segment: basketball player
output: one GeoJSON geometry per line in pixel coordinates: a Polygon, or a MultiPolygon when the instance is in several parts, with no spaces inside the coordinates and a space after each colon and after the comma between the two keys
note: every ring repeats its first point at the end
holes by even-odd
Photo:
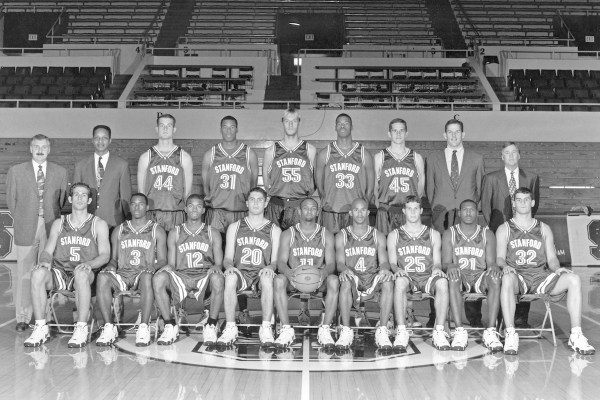
{"type": "Polygon", "coordinates": [[[404,224],[403,206],[405,199],[409,194],[421,198],[424,194],[425,178],[423,158],[420,154],[406,147],[407,125],[403,119],[397,118],[390,121],[388,135],[392,141],[389,147],[381,151],[374,156],[375,182],[375,199],[378,207],[376,218],[376,228],[385,235],[404,224]]]}
{"type": "Polygon", "coordinates": [[[445,231],[442,237],[442,263],[447,269],[449,284],[450,304],[456,328],[451,346],[453,350],[465,350],[468,342],[468,333],[462,326],[462,292],[471,293],[487,293],[488,309],[488,327],[483,333],[483,344],[493,352],[502,350],[502,345],[498,338],[498,334],[495,329],[500,300],[500,293],[501,273],[496,264],[496,244],[494,235],[489,228],[480,226],[477,222],[478,211],[476,203],[472,200],[464,200],[459,206],[460,223],[445,231]]]}
{"type": "Polygon", "coordinates": [[[382,295],[379,299],[380,307],[380,318],[379,325],[375,333],[375,341],[378,349],[391,350],[392,346],[389,337],[387,323],[392,309],[393,293],[393,277],[388,260],[385,235],[369,225],[368,220],[369,213],[367,200],[361,199],[355,199],[352,203],[349,213],[352,219],[352,225],[342,229],[336,236],[336,259],[340,282],[339,308],[342,322],[340,334],[335,347],[342,350],[348,349],[352,343],[354,334],[349,326],[350,320],[350,312],[353,302],[357,305],[362,300],[372,299],[378,292],[382,295]]]}
{"type": "Polygon", "coordinates": [[[346,114],[339,114],[336,119],[336,125],[337,139],[319,152],[316,161],[316,181],[323,207],[322,217],[323,225],[331,232],[335,234],[345,227],[349,225],[351,202],[360,197],[370,203],[373,194],[374,174],[372,157],[364,146],[352,140],[352,119],[346,114]]]}
{"type": "Polygon", "coordinates": [[[335,248],[333,235],[320,225],[316,223],[319,211],[317,202],[311,198],[306,198],[300,203],[301,217],[300,222],[283,232],[281,236],[277,263],[279,273],[274,280],[275,303],[281,323],[280,333],[275,343],[279,347],[285,347],[292,344],[295,338],[294,329],[289,325],[288,306],[288,293],[296,290],[291,282],[296,269],[303,266],[312,266],[320,269],[322,286],[317,290],[325,294],[325,316],[317,334],[318,342],[325,347],[333,347],[334,342],[331,336],[330,325],[334,317],[338,300],[339,279],[335,274],[335,248]]]}
{"type": "Polygon", "coordinates": [[[307,197],[313,195],[315,187],[313,167],[316,154],[315,146],[299,138],[298,130],[300,118],[297,110],[292,108],[285,111],[282,120],[284,131],[283,140],[276,142],[264,152],[263,167],[267,172],[263,174],[263,182],[270,199],[266,212],[266,217],[280,226],[283,231],[300,222],[300,203],[307,197]]]}
{"type": "Polygon", "coordinates": [[[140,292],[141,298],[141,321],[136,333],[136,346],[141,347],[150,345],[150,333],[149,324],[154,298],[152,279],[154,272],[167,264],[166,240],[166,234],[162,227],[148,218],[147,214],[148,206],[148,199],[143,193],[136,193],[131,196],[129,208],[133,219],[122,223],[114,229],[111,235],[111,241],[112,257],[109,263],[98,275],[96,295],[99,308],[105,323],[100,336],[96,342],[96,346],[107,346],[113,343],[118,336],[117,327],[113,325],[111,307],[113,292],[117,293],[130,290],[140,292]]]}
{"type": "Polygon", "coordinates": [[[421,217],[423,210],[420,198],[416,196],[408,196],[405,200],[404,211],[406,222],[403,226],[394,230],[388,235],[387,242],[390,263],[395,274],[394,309],[397,326],[394,349],[405,350],[408,345],[409,337],[404,320],[408,291],[415,293],[420,292],[434,296],[434,302],[436,313],[436,318],[432,338],[433,346],[439,350],[449,350],[450,348],[444,328],[448,306],[448,279],[442,270],[441,257],[441,238],[439,232],[422,224],[421,217]]]}
{"type": "Polygon", "coordinates": [[[156,131],[159,137],[156,145],[141,155],[138,163],[137,178],[138,191],[146,195],[149,200],[148,218],[156,222],[167,232],[184,221],[184,207],[185,199],[191,191],[193,176],[193,164],[191,156],[180,147],[173,143],[173,135],[176,131],[175,124],[175,118],[169,114],[160,114],[157,119],[156,131]]]}
{"type": "Polygon", "coordinates": [[[204,200],[197,194],[192,194],[187,198],[185,211],[187,215],[187,221],[168,234],[168,265],[156,273],[153,280],[156,302],[165,321],[164,331],[156,344],[163,345],[170,345],[178,338],[179,328],[171,312],[168,292],[170,292],[175,304],[179,304],[191,294],[199,301],[203,301],[206,293],[210,294],[210,309],[208,321],[204,328],[203,333],[204,344],[208,346],[215,344],[217,339],[217,320],[223,301],[224,278],[222,271],[223,257],[221,237],[217,230],[205,224],[202,220],[205,210],[204,200]]]}
{"type": "Polygon", "coordinates": [[[89,315],[91,296],[91,285],[94,279],[94,271],[107,263],[110,257],[110,246],[108,236],[108,226],[103,220],[88,213],[87,208],[90,201],[91,189],[85,183],[76,183],[71,186],[68,200],[72,205],[72,213],[54,221],[46,246],[40,258],[40,263],[34,267],[31,279],[31,287],[32,301],[35,324],[32,334],[23,344],[27,347],[39,347],[50,337],[48,327],[44,318],[48,299],[47,290],[74,290],[78,315],[73,334],[68,343],[69,347],[83,347],[87,344],[88,330],[87,322],[89,315]]]}
{"type": "Polygon", "coordinates": [[[515,192],[514,205],[514,217],[499,227],[497,231],[497,263],[503,270],[501,294],[501,304],[506,330],[504,353],[510,355],[516,355],[518,351],[519,337],[514,327],[515,295],[534,294],[546,295],[557,301],[567,295],[567,307],[571,322],[571,331],[568,344],[575,351],[583,355],[595,354],[595,349],[588,342],[581,329],[581,321],[582,299],[580,278],[570,270],[560,267],[555,248],[553,234],[549,226],[532,217],[532,210],[534,203],[531,190],[522,186],[515,192]]]}
{"type": "Polygon", "coordinates": [[[261,290],[262,324],[259,331],[261,345],[267,347],[272,346],[274,342],[271,324],[273,308],[273,280],[277,263],[277,254],[281,232],[280,228],[264,217],[264,211],[268,202],[268,197],[263,188],[255,187],[248,192],[246,204],[248,208],[248,216],[230,225],[227,229],[225,255],[223,264],[225,268],[225,281],[224,304],[226,320],[226,326],[216,343],[221,346],[226,346],[231,344],[237,339],[238,331],[235,321],[235,311],[238,292],[249,290],[256,291],[261,290]]]}
{"type": "Polygon", "coordinates": [[[206,223],[216,229],[224,236],[229,225],[245,217],[248,209],[246,196],[250,188],[256,187],[258,176],[258,160],[254,151],[247,145],[237,140],[238,124],[236,119],[231,116],[226,116],[221,121],[221,127],[222,141],[204,154],[202,165],[202,176],[206,205],[208,209],[206,215],[206,223]]]}

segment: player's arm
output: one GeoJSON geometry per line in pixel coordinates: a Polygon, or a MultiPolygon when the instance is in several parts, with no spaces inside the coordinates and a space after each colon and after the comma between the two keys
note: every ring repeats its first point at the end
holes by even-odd
{"type": "Polygon", "coordinates": [[[549,269],[559,275],[564,272],[568,273],[572,273],[572,270],[560,267],[560,263],[557,256],[555,246],[554,240],[553,233],[550,227],[546,223],[541,223],[541,228],[544,235],[544,242],[546,252],[547,264],[549,269]]]}
{"type": "Polygon", "coordinates": [[[398,262],[396,250],[396,246],[398,231],[394,230],[388,234],[387,239],[387,244],[388,260],[391,269],[395,276],[396,277],[404,276],[407,274],[402,267],[398,265],[398,262]]]}
{"type": "Polygon", "coordinates": [[[75,267],[75,270],[84,269],[91,271],[99,268],[107,264],[111,257],[111,249],[109,237],[109,231],[107,223],[103,220],[98,218],[95,225],[95,230],[98,249],[98,256],[91,260],[80,264],[75,267]]]}
{"type": "MultiPolygon", "coordinates": [[[[324,198],[324,191],[325,169],[327,151],[327,147],[320,150],[316,158],[315,171],[315,179],[320,198],[324,198]]],[[[337,244],[337,237],[336,242],[337,244]]]]}
{"type": "MultiPolygon", "coordinates": [[[[313,168],[313,176],[314,178],[315,165],[316,167],[315,161],[316,163],[317,150],[315,146],[309,143],[307,143],[307,155],[313,168]]],[[[314,191],[317,188],[313,188],[313,193],[314,191]]]]}
{"type": "Polygon", "coordinates": [[[292,228],[286,230],[281,234],[280,238],[279,249],[279,253],[277,261],[277,271],[285,276],[291,281],[292,269],[288,266],[290,245],[291,230],[292,228]]]}
{"type": "Polygon", "coordinates": [[[514,268],[508,265],[506,261],[507,250],[508,240],[508,227],[504,224],[499,226],[496,232],[496,265],[502,269],[503,274],[511,273],[511,272],[515,273],[514,268]]]}
{"type": "Polygon", "coordinates": [[[271,239],[272,247],[270,264],[266,266],[259,271],[259,276],[264,276],[265,274],[273,278],[275,277],[275,271],[277,267],[277,264],[279,248],[281,232],[281,230],[278,226],[273,224],[271,232],[271,239]]]}
{"type": "Polygon", "coordinates": [[[145,186],[146,172],[149,165],[149,152],[144,152],[140,157],[138,162],[137,173],[137,191],[141,193],[145,193],[145,186]]]}
{"type": "Polygon", "coordinates": [[[192,190],[193,176],[193,161],[191,156],[186,151],[182,150],[182,166],[184,173],[185,186],[184,191],[185,189],[184,200],[190,195],[192,190]]]}
{"type": "Polygon", "coordinates": [[[157,271],[166,266],[168,262],[167,255],[167,235],[165,231],[161,226],[157,226],[155,234],[156,246],[156,260],[154,266],[154,270],[150,272],[157,271]]]}
{"type": "Polygon", "coordinates": [[[236,240],[236,230],[239,225],[239,221],[230,225],[227,229],[226,236],[226,244],[224,257],[223,261],[223,265],[225,269],[225,274],[232,273],[234,272],[230,271],[235,267],[234,263],[236,240]]]}
{"type": "Polygon", "coordinates": [[[274,157],[275,147],[275,143],[265,150],[263,158],[262,169],[263,184],[265,189],[267,192],[271,184],[269,176],[268,171],[273,161],[274,157]]]}
{"type": "Polygon", "coordinates": [[[379,266],[380,270],[378,273],[383,279],[382,280],[383,282],[393,280],[393,275],[388,258],[386,237],[382,232],[376,231],[377,239],[377,249],[379,266]]]}
{"type": "Polygon", "coordinates": [[[441,235],[436,230],[432,229],[432,235],[433,257],[432,276],[436,276],[436,275],[445,277],[446,276],[442,269],[441,250],[441,235]]]}
{"type": "Polygon", "coordinates": [[[532,209],[531,213],[533,218],[536,214],[539,206],[540,198],[540,183],[539,176],[536,175],[532,186],[532,200],[534,200],[534,204],[532,205],[532,209]]]}
{"type": "Polygon", "coordinates": [[[111,249],[111,258],[108,264],[103,268],[102,272],[116,272],[118,265],[118,252],[119,248],[118,244],[119,226],[117,226],[112,232],[110,237],[111,249]]]}
{"type": "Polygon", "coordinates": [[[373,158],[369,151],[365,147],[364,154],[364,166],[366,170],[366,183],[365,187],[366,189],[365,195],[368,202],[371,203],[372,201],[374,190],[375,175],[373,163],[373,158]]]}
{"type": "Polygon", "coordinates": [[[327,276],[335,274],[336,268],[336,244],[334,235],[330,231],[325,230],[324,235],[325,233],[325,267],[321,269],[324,273],[323,279],[325,280],[327,276]]]}
{"type": "Polygon", "coordinates": [[[212,270],[217,273],[222,274],[223,266],[223,257],[222,242],[222,238],[219,232],[215,228],[208,226],[211,231],[212,241],[212,248],[214,263],[214,265],[209,271],[210,274],[212,270]]]}
{"type": "Polygon", "coordinates": [[[496,239],[494,234],[489,228],[486,232],[486,268],[490,275],[495,278],[501,278],[501,271],[497,264],[496,259],[496,239]]]}
{"type": "Polygon", "coordinates": [[[417,172],[418,181],[417,188],[417,194],[421,199],[425,194],[425,170],[423,157],[418,153],[415,152],[415,165],[417,172]]]}
{"type": "Polygon", "coordinates": [[[450,280],[458,280],[460,277],[460,270],[457,264],[453,263],[453,247],[451,237],[452,237],[451,230],[449,229],[443,233],[442,238],[442,248],[441,252],[442,262],[442,267],[445,272],[450,280]]]}
{"type": "Polygon", "coordinates": [[[374,197],[375,195],[374,202],[377,207],[379,207],[378,201],[379,193],[379,178],[381,175],[381,171],[383,163],[383,151],[380,151],[375,155],[373,159],[375,179],[374,180],[374,197]]]}
{"type": "Polygon", "coordinates": [[[166,271],[171,270],[176,268],[177,252],[177,244],[178,234],[176,229],[172,229],[168,234],[167,241],[167,264],[161,269],[166,271]]]}
{"type": "Polygon", "coordinates": [[[204,155],[202,162],[202,170],[201,172],[204,195],[207,196],[210,194],[210,190],[209,173],[211,158],[212,154],[212,150],[207,150],[204,155]]]}
{"type": "Polygon", "coordinates": [[[336,265],[339,277],[341,282],[348,280],[348,277],[352,275],[352,271],[348,267],[346,264],[344,244],[344,236],[342,232],[338,232],[335,236],[336,265]]]}
{"type": "Polygon", "coordinates": [[[68,185],[68,180],[66,171],[63,172],[61,182],[59,186],[59,190],[58,203],[60,209],[62,209],[66,203],[68,196],[68,191],[67,193],[68,185]]]}
{"type": "MultiPolygon", "coordinates": [[[[254,150],[250,149],[249,152],[249,161],[251,172],[251,188],[257,186],[259,172],[258,163],[258,158],[254,150]]],[[[263,163],[263,167],[264,169],[264,165],[263,163]]]]}
{"type": "Polygon", "coordinates": [[[38,264],[33,268],[36,269],[43,267],[49,269],[50,269],[52,265],[53,256],[56,246],[57,241],[61,226],[61,219],[59,218],[54,221],[51,227],[49,236],[46,243],[45,247],[40,256],[38,264]]]}

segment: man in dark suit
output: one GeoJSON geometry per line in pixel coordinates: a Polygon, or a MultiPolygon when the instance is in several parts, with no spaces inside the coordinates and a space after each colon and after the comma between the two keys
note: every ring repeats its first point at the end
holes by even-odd
{"type": "MultiPolygon", "coordinates": [[[[512,201],[516,190],[521,187],[527,187],[532,193],[532,200],[536,200],[532,209],[532,216],[535,216],[539,202],[539,177],[532,173],[525,171],[519,167],[520,153],[518,147],[515,142],[504,142],[502,150],[502,159],[504,163],[504,168],[487,174],[484,178],[482,193],[481,204],[483,216],[490,229],[494,232],[506,221],[510,220],[513,216],[513,210],[512,201]]],[[[527,323],[530,303],[518,303],[515,315],[515,326],[520,327],[527,327],[527,323]]]]}
{"type": "Polygon", "coordinates": [[[38,134],[31,139],[30,146],[32,160],[14,166],[9,169],[6,182],[7,188],[7,203],[14,220],[14,241],[17,258],[16,270],[12,274],[12,284],[16,314],[16,330],[23,333],[27,328],[32,316],[32,308],[30,290],[30,284],[31,272],[46,244],[47,235],[54,220],[60,217],[60,211],[65,202],[68,181],[66,169],[56,164],[46,161],[50,151],[50,140],[46,135],[38,134]]]}
{"type": "MultiPolygon", "coordinates": [[[[468,198],[478,203],[481,195],[481,187],[484,174],[484,165],[482,156],[468,149],[464,149],[463,140],[465,135],[463,122],[456,119],[450,119],[445,125],[444,137],[447,141],[447,147],[442,151],[433,152],[427,159],[427,195],[432,208],[432,226],[443,235],[444,230],[460,222],[460,203],[468,198]]],[[[471,326],[481,327],[481,316],[480,307],[474,306],[470,302],[465,302],[465,310],[471,326]]],[[[428,327],[432,326],[435,319],[434,308],[432,304],[428,327]]]]}
{"type": "Polygon", "coordinates": [[[109,146],[111,142],[111,129],[103,124],[93,127],[93,143],[95,150],[94,154],[76,163],[73,182],[84,182],[92,189],[92,200],[88,207],[88,212],[97,216],[107,222],[110,229],[126,220],[129,213],[129,200],[131,196],[131,180],[128,162],[115,154],[109,152],[109,146]]]}

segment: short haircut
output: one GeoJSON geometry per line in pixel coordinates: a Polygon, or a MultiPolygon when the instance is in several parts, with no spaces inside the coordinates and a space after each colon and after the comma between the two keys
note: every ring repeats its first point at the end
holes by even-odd
{"type": "Polygon", "coordinates": [[[289,116],[293,116],[293,118],[298,118],[296,119],[300,120],[300,116],[298,110],[292,107],[289,108],[284,111],[284,112],[282,120],[289,116]]]}
{"type": "Polygon", "coordinates": [[[404,208],[409,203],[415,203],[419,204],[420,207],[422,207],[422,202],[420,197],[415,195],[410,195],[406,197],[404,203],[404,208]]]}
{"type": "Polygon", "coordinates": [[[348,118],[351,124],[353,123],[352,120],[352,119],[349,115],[345,113],[341,113],[336,117],[335,122],[337,124],[339,119],[344,117],[348,118]]]}
{"type": "Polygon", "coordinates": [[[532,192],[529,188],[525,187],[519,187],[515,192],[515,198],[517,194],[527,194],[533,200],[532,192]]]}
{"type": "Polygon", "coordinates": [[[445,125],[444,131],[446,131],[449,125],[456,124],[457,124],[461,127],[460,128],[462,132],[464,130],[464,126],[462,121],[453,118],[453,119],[448,120],[445,125]]]}
{"type": "Polygon", "coordinates": [[[190,194],[186,200],[186,206],[189,204],[190,200],[196,199],[201,201],[200,202],[202,203],[202,207],[205,207],[205,203],[203,198],[198,194],[193,193],[195,194],[190,194]]]}
{"type": "Polygon", "coordinates": [[[404,124],[405,129],[408,130],[406,121],[400,118],[396,118],[390,121],[388,130],[391,132],[393,124],[400,123],[404,124]]]}
{"type": "Polygon", "coordinates": [[[470,203],[474,204],[477,208],[477,204],[474,200],[470,199],[465,199],[460,203],[459,210],[462,209],[463,205],[470,203]]]}
{"type": "Polygon", "coordinates": [[[229,116],[226,116],[221,119],[220,126],[222,126],[224,121],[230,120],[235,122],[235,126],[237,127],[238,126],[238,122],[236,118],[232,116],[228,115],[229,116]]]}
{"type": "Polygon", "coordinates": [[[516,142],[510,141],[505,141],[502,146],[502,151],[506,148],[512,145],[513,147],[514,145],[519,153],[519,148],[516,142]]]}
{"type": "Polygon", "coordinates": [[[50,146],[50,141],[49,137],[43,134],[35,134],[37,135],[33,136],[30,142],[31,145],[33,142],[34,141],[38,140],[38,141],[42,140],[46,140],[50,146]]]}
{"type": "Polygon", "coordinates": [[[268,195],[266,191],[262,188],[258,186],[251,188],[248,193],[248,198],[249,198],[251,193],[256,192],[260,193],[264,198],[266,200],[268,197],[268,195]]]}
{"type": "Polygon", "coordinates": [[[303,204],[307,201],[312,201],[316,204],[317,208],[319,205],[317,201],[314,198],[310,197],[306,197],[300,202],[299,207],[302,208],[303,204]]]}
{"type": "Polygon", "coordinates": [[[173,126],[177,125],[176,124],[176,120],[174,116],[170,114],[163,114],[159,113],[157,117],[157,127],[159,124],[160,119],[171,119],[173,122],[173,126]]]}
{"type": "Polygon", "coordinates": [[[88,193],[88,198],[91,194],[91,189],[89,185],[83,182],[78,182],[72,184],[69,190],[69,196],[73,196],[74,189],[77,187],[83,187],[87,189],[88,193]]]}
{"type": "Polygon", "coordinates": [[[139,197],[144,199],[146,205],[148,205],[148,199],[146,195],[138,192],[139,193],[136,193],[132,194],[130,198],[130,202],[132,201],[134,197],[139,197]]]}
{"type": "Polygon", "coordinates": [[[109,127],[105,125],[97,125],[93,128],[92,132],[92,136],[94,136],[96,131],[102,129],[107,131],[110,140],[111,136],[111,131],[110,127],[109,127]]]}

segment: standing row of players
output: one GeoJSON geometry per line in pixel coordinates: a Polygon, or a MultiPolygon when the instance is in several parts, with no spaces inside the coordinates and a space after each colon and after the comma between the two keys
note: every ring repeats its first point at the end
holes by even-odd
{"type": "Polygon", "coordinates": [[[84,347],[88,336],[87,321],[94,271],[109,262],[98,274],[97,291],[98,304],[105,323],[96,345],[110,345],[117,339],[117,330],[111,319],[111,298],[114,291],[139,289],[142,297],[142,322],[136,334],[136,346],[150,345],[150,312],[155,299],[166,326],[157,344],[172,344],[178,337],[178,327],[170,310],[170,295],[176,304],[191,296],[201,301],[209,294],[211,301],[209,316],[204,332],[204,344],[231,345],[237,338],[235,315],[238,293],[250,289],[261,292],[262,320],[259,335],[262,346],[290,346],[294,340],[294,331],[289,323],[287,305],[288,293],[295,290],[293,276],[295,271],[306,266],[317,267],[322,274],[320,291],[325,294],[325,316],[318,332],[318,341],[323,347],[350,348],[353,337],[349,322],[352,303],[379,295],[380,322],[375,334],[376,345],[382,349],[406,350],[409,338],[405,317],[408,292],[422,292],[434,296],[437,315],[431,343],[440,350],[465,350],[468,336],[461,323],[462,291],[487,293],[489,306],[488,327],[484,332],[482,343],[491,350],[514,354],[518,352],[518,336],[513,325],[516,294],[535,293],[559,298],[566,294],[572,328],[568,344],[581,354],[593,354],[594,350],[581,331],[581,291],[579,277],[558,264],[551,229],[531,216],[533,201],[529,189],[520,188],[515,195],[515,217],[499,228],[497,239],[489,229],[477,224],[477,204],[469,199],[460,204],[460,222],[441,235],[421,222],[422,209],[419,196],[407,196],[403,210],[406,222],[386,236],[368,223],[368,202],[355,198],[348,213],[352,223],[335,236],[317,223],[318,205],[314,199],[307,198],[300,202],[300,222],[283,232],[264,215],[270,198],[260,187],[251,188],[246,199],[248,213],[227,228],[224,256],[219,232],[201,221],[206,205],[199,195],[190,195],[186,202],[187,221],[166,234],[163,228],[148,218],[148,198],[139,192],[131,198],[132,220],[122,223],[111,233],[112,253],[109,261],[108,229],[105,222],[87,212],[91,191],[87,185],[78,183],[71,188],[72,213],[54,222],[40,264],[34,269],[31,288],[36,322],[33,333],[25,342],[25,346],[39,346],[49,338],[49,332],[44,317],[47,289],[75,290],[79,316],[69,347],[84,347]],[[495,326],[500,301],[507,327],[504,347],[500,342],[495,326]],[[457,328],[450,344],[444,326],[449,302],[457,328]],[[278,338],[274,340],[271,322],[274,302],[282,324],[278,338]],[[336,309],[340,311],[341,325],[337,341],[333,340],[330,328],[336,309]],[[392,307],[397,325],[393,344],[387,326],[392,307]],[[217,320],[223,302],[227,324],[218,337],[217,320]]]}

